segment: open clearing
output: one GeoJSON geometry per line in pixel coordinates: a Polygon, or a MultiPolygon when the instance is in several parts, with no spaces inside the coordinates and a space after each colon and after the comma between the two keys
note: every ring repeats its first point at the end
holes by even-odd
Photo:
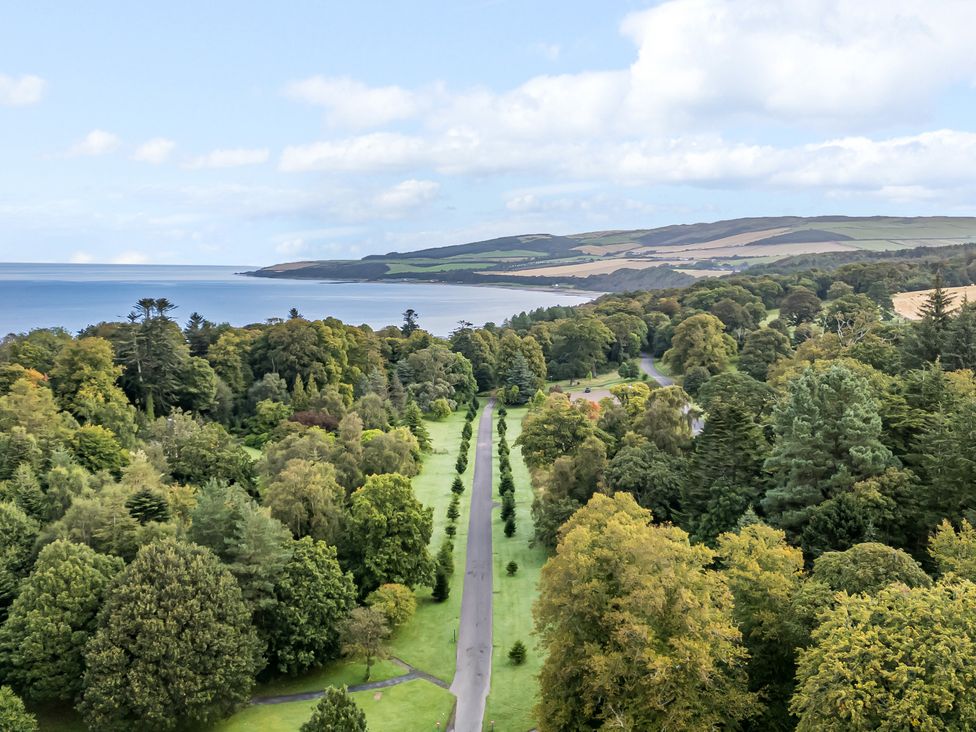
{"type": "MultiPolygon", "coordinates": [[[[932,289],[897,293],[892,296],[895,312],[905,318],[915,320],[920,318],[919,309],[925,302],[932,291],[932,289]]],[[[945,292],[954,298],[952,310],[959,307],[964,300],[976,301],[976,285],[944,288],[945,292]]]]}

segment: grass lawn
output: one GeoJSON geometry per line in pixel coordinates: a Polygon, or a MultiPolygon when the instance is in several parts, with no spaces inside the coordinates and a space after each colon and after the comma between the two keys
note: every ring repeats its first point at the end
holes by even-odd
{"type": "MultiPolygon", "coordinates": [[[[297,677],[282,677],[256,687],[252,696],[276,696],[323,690],[327,686],[350,686],[365,682],[365,663],[341,660],[297,677]]],[[[388,660],[381,660],[373,663],[369,681],[379,681],[397,677],[407,673],[406,669],[388,660]]]]}
{"type": "MultiPolygon", "coordinates": [[[[453,707],[454,699],[450,692],[426,681],[418,679],[396,686],[374,691],[357,692],[351,695],[366,714],[368,727],[373,732],[425,732],[436,729],[435,725],[439,720],[443,730],[453,707]]],[[[213,732],[297,732],[303,723],[309,719],[317,700],[271,705],[251,706],[213,727],[213,732]]]]}
{"type": "Polygon", "coordinates": [[[767,324],[780,317],[780,310],[781,309],[777,308],[767,310],[766,317],[763,319],[762,324],[767,324]]]}
{"type": "MultiPolygon", "coordinates": [[[[497,510],[493,519],[494,592],[493,597],[493,643],[491,687],[486,706],[485,729],[490,729],[490,721],[494,720],[497,732],[525,732],[535,726],[532,709],[536,701],[537,685],[536,678],[542,659],[535,645],[531,609],[536,595],[539,576],[547,555],[543,549],[529,547],[532,531],[531,507],[532,493],[528,470],[523,463],[520,450],[513,445],[521,431],[521,423],[527,408],[509,408],[507,420],[507,438],[511,449],[510,458],[516,490],[516,534],[510,538],[505,537],[497,510]],[[508,651],[516,640],[521,640],[528,649],[527,660],[522,666],[513,666],[508,659],[508,651]],[[505,567],[511,559],[519,564],[516,576],[508,577],[505,567]]],[[[497,455],[496,450],[493,473],[496,501],[498,480],[497,455]]]]}
{"type": "MultiPolygon", "coordinates": [[[[579,391],[587,387],[592,389],[597,388],[608,388],[614,385],[635,381],[636,380],[622,377],[614,370],[591,378],[585,378],[574,380],[571,386],[569,380],[562,380],[549,382],[549,385],[558,385],[565,391],[579,391]]],[[[654,364],[658,365],[657,360],[654,364]]]]}
{"type": "MultiPolygon", "coordinates": [[[[387,648],[390,653],[448,683],[452,681],[456,665],[456,633],[459,620],[466,553],[471,484],[474,468],[478,417],[476,416],[469,454],[469,465],[463,477],[466,489],[460,500],[460,512],[454,544],[455,570],[448,601],[437,603],[432,600],[430,588],[418,588],[418,606],[416,616],[396,634],[387,648]]],[[[434,451],[426,456],[421,474],[413,479],[415,493],[421,502],[434,508],[434,527],[431,543],[431,553],[436,552],[445,536],[446,513],[451,497],[450,487],[455,474],[455,467],[464,419],[464,412],[457,412],[441,422],[427,422],[434,451]]]]}

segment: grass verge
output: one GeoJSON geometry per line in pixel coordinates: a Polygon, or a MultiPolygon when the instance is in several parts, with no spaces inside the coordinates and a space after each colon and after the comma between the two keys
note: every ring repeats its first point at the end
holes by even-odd
{"type": "MultiPolygon", "coordinates": [[[[510,538],[505,537],[502,523],[496,510],[493,519],[493,643],[491,688],[487,701],[484,729],[489,730],[493,721],[498,732],[525,732],[536,726],[533,712],[538,688],[536,677],[542,662],[533,634],[532,605],[536,596],[541,569],[547,558],[544,549],[528,547],[532,532],[531,506],[532,490],[528,470],[523,462],[520,449],[513,445],[521,432],[521,422],[527,412],[526,408],[508,408],[507,439],[511,449],[510,458],[515,486],[517,534],[510,538]],[[516,667],[508,660],[508,652],[516,640],[521,640],[529,650],[525,664],[516,667]],[[517,573],[509,578],[506,571],[507,563],[514,560],[519,566],[517,573]]],[[[493,478],[496,501],[498,480],[497,435],[496,430],[493,478]]]]}

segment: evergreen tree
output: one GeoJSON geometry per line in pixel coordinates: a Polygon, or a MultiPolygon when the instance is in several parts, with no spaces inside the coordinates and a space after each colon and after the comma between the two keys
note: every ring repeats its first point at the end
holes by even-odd
{"type": "Polygon", "coordinates": [[[455,495],[461,495],[464,491],[464,485],[460,475],[456,475],[452,483],[451,488],[451,492],[455,495]]]}
{"type": "Polygon", "coordinates": [[[967,302],[963,303],[956,314],[947,325],[945,332],[945,338],[942,356],[942,365],[948,370],[968,369],[976,371],[976,303],[967,302]]]}
{"type": "Polygon", "coordinates": [[[683,484],[681,506],[689,529],[699,540],[712,541],[722,532],[731,530],[740,515],[759,500],[760,477],[768,446],[761,428],[742,402],[721,400],[712,403],[702,432],[695,441],[691,470],[683,484]]]}
{"type": "Polygon", "coordinates": [[[73,701],[80,691],[84,668],[82,653],[85,644],[95,629],[97,613],[101,608],[105,591],[124,564],[120,559],[99,554],[85,545],[58,540],[43,548],[30,575],[21,585],[20,592],[10,609],[8,620],[0,628],[0,667],[6,680],[32,701],[73,701]]]}
{"type": "Polygon", "coordinates": [[[410,401],[406,406],[403,417],[403,425],[407,427],[417,440],[421,450],[426,451],[431,450],[431,443],[429,433],[424,422],[423,414],[416,402],[410,401]]]}
{"type": "Polygon", "coordinates": [[[936,274],[934,287],[918,310],[921,319],[914,324],[911,345],[911,349],[916,359],[921,362],[936,362],[946,345],[946,337],[952,317],[951,312],[954,299],[944,288],[941,271],[936,274]]]}
{"type": "Polygon", "coordinates": [[[144,488],[131,495],[125,502],[125,506],[132,517],[138,520],[141,525],[152,521],[159,522],[167,522],[170,518],[170,511],[168,503],[164,496],[149,488],[144,488]]]}
{"type": "Polygon", "coordinates": [[[207,726],[217,721],[247,702],[260,664],[260,646],[235,579],[207,549],[166,538],[143,548],[110,592],[99,616],[99,627],[85,649],[84,689],[79,708],[89,728],[103,730],[174,730],[194,725],[207,726]]]}
{"type": "Polygon", "coordinates": [[[311,718],[302,725],[299,732],[367,732],[367,726],[365,714],[348,694],[345,686],[339,688],[330,686],[325,689],[323,696],[316,705],[311,718]]]}
{"type": "Polygon", "coordinates": [[[38,726],[36,718],[28,712],[23,702],[13,691],[10,687],[2,686],[0,690],[0,730],[7,732],[38,732],[38,726]]]}
{"type": "Polygon", "coordinates": [[[434,585],[432,592],[432,598],[437,602],[443,602],[448,599],[450,592],[450,584],[448,574],[442,569],[438,568],[436,572],[434,585]]]}
{"type": "Polygon", "coordinates": [[[771,475],[772,485],[763,502],[763,507],[776,524],[797,536],[809,519],[813,508],[825,500],[850,489],[856,481],[880,473],[893,462],[892,454],[880,441],[882,426],[877,404],[865,379],[845,366],[833,364],[824,369],[809,368],[788,384],[787,394],[774,410],[773,421],[776,438],[764,468],[771,475]]]}

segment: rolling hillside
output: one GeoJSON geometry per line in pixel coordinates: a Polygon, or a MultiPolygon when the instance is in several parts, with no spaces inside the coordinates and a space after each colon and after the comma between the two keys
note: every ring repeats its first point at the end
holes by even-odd
{"type": "Polygon", "coordinates": [[[523,235],[402,253],[369,256],[359,260],[306,261],[278,264],[250,273],[256,276],[312,279],[430,281],[476,284],[502,284],[532,286],[559,286],[606,291],[682,286],[701,276],[715,276],[800,255],[835,253],[892,251],[931,246],[948,246],[976,241],[976,217],[921,217],[917,218],[828,216],[824,217],[768,217],[736,219],[709,223],[673,225],[654,229],[601,231],[564,236],[545,234],[523,235]]]}

